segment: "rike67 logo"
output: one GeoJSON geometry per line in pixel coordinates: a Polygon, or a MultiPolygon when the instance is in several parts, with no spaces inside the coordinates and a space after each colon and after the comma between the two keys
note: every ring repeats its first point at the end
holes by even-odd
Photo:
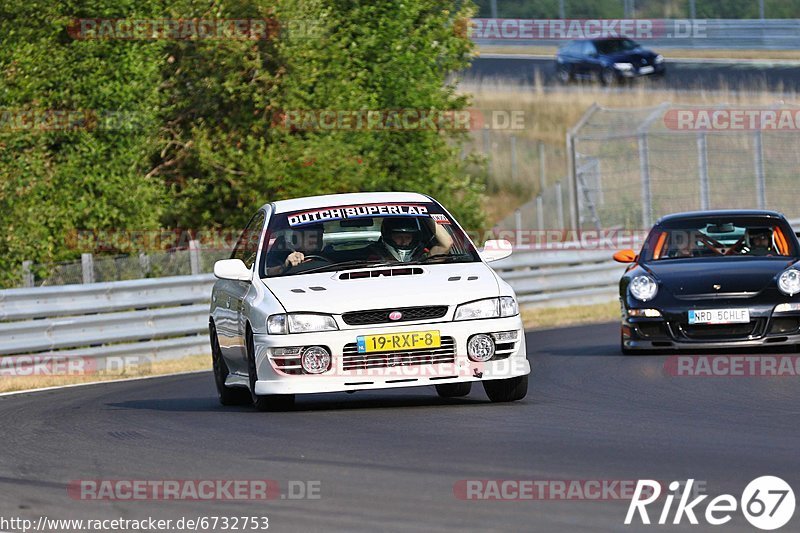
{"type": "MultiPolygon", "coordinates": [[[[668,524],[672,513],[672,524],[680,524],[684,517],[690,524],[699,525],[698,514],[707,524],[716,526],[728,523],[738,507],[752,526],[762,530],[775,530],[787,524],[794,514],[795,506],[795,496],[791,487],[783,479],[772,476],[763,476],[753,480],[747,485],[738,501],[733,495],[725,494],[717,496],[706,503],[704,513],[700,512],[701,504],[709,495],[696,495],[692,500],[694,479],[690,479],[684,484],[677,481],[671,482],[668,487],[671,494],[667,494],[656,523],[662,525],[668,524]],[[678,502],[673,515],[672,506],[677,496],[678,502]],[[679,495],[677,491],[684,486],[683,490],[679,495]]],[[[661,498],[662,484],[654,480],[638,480],[624,523],[628,525],[632,524],[637,515],[642,524],[651,524],[651,520],[647,507],[661,498]]]]}

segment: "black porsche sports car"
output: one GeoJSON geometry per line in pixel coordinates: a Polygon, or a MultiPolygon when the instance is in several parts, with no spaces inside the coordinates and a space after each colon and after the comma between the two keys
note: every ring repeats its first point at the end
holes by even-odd
{"type": "Polygon", "coordinates": [[[664,216],[653,226],[638,256],[633,250],[618,251],[613,258],[630,265],[620,280],[621,322],[621,350],[627,354],[650,350],[721,348],[793,345],[800,344],[800,244],[786,219],[779,212],[727,210],[683,213],[664,216]]]}

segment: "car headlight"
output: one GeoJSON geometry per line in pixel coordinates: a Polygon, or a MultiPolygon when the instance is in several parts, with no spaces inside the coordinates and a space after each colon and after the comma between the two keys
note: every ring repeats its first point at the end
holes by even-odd
{"type": "Polygon", "coordinates": [[[656,64],[660,64],[664,62],[664,57],[660,54],[655,57],[654,62],[656,64]]]}
{"type": "Polygon", "coordinates": [[[617,70],[626,71],[632,70],[633,66],[631,63],[614,63],[614,66],[617,70]]]}
{"type": "Polygon", "coordinates": [[[492,298],[474,301],[458,306],[455,313],[454,320],[467,320],[493,318],[513,316],[519,314],[519,310],[516,300],[512,297],[501,297],[499,298],[492,298]]]}
{"type": "Polygon", "coordinates": [[[644,275],[633,277],[629,285],[629,290],[631,295],[638,300],[643,301],[647,301],[654,298],[658,289],[657,283],[650,276],[644,275]]]}
{"type": "Polygon", "coordinates": [[[778,287],[781,292],[789,296],[800,293],[800,271],[794,268],[790,268],[781,274],[778,279],[778,287]]]}
{"type": "Polygon", "coordinates": [[[267,321],[268,334],[304,333],[337,330],[339,330],[332,316],[320,314],[302,313],[292,313],[288,314],[283,314],[271,315],[267,321]]]}

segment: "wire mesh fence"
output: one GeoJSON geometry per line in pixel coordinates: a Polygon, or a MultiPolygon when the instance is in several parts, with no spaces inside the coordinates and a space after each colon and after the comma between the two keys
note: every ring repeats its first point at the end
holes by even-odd
{"type": "Polygon", "coordinates": [[[30,287],[37,286],[54,286],[87,283],[128,280],[211,273],[215,262],[230,257],[230,250],[204,249],[198,247],[197,250],[176,250],[134,255],[93,256],[92,254],[82,254],[82,260],[49,264],[37,264],[25,262],[22,268],[21,285],[30,287]]]}
{"type": "Polygon", "coordinates": [[[658,217],[672,212],[713,209],[767,208],[782,212],[790,217],[800,216],[793,194],[797,168],[800,163],[800,139],[797,128],[800,108],[783,106],[753,109],[738,107],[695,108],[665,104],[649,109],[606,109],[592,107],[571,134],[573,157],[573,183],[576,193],[575,209],[580,227],[649,227],[658,217]]]}

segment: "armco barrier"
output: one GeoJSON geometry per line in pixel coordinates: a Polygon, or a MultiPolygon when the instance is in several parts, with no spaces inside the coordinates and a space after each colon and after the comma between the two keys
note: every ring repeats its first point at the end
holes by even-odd
{"type": "MultiPolygon", "coordinates": [[[[133,355],[166,358],[209,353],[207,330],[210,295],[214,276],[200,275],[52,287],[0,290],[0,355],[54,352],[66,356],[100,357],[133,355]]],[[[626,266],[612,261],[612,251],[580,249],[576,246],[563,245],[561,250],[535,251],[518,249],[509,257],[490,265],[513,287],[522,305],[544,307],[609,302],[617,299],[617,285],[626,266]]],[[[800,220],[792,220],[792,224],[796,229],[800,220]]]]}

